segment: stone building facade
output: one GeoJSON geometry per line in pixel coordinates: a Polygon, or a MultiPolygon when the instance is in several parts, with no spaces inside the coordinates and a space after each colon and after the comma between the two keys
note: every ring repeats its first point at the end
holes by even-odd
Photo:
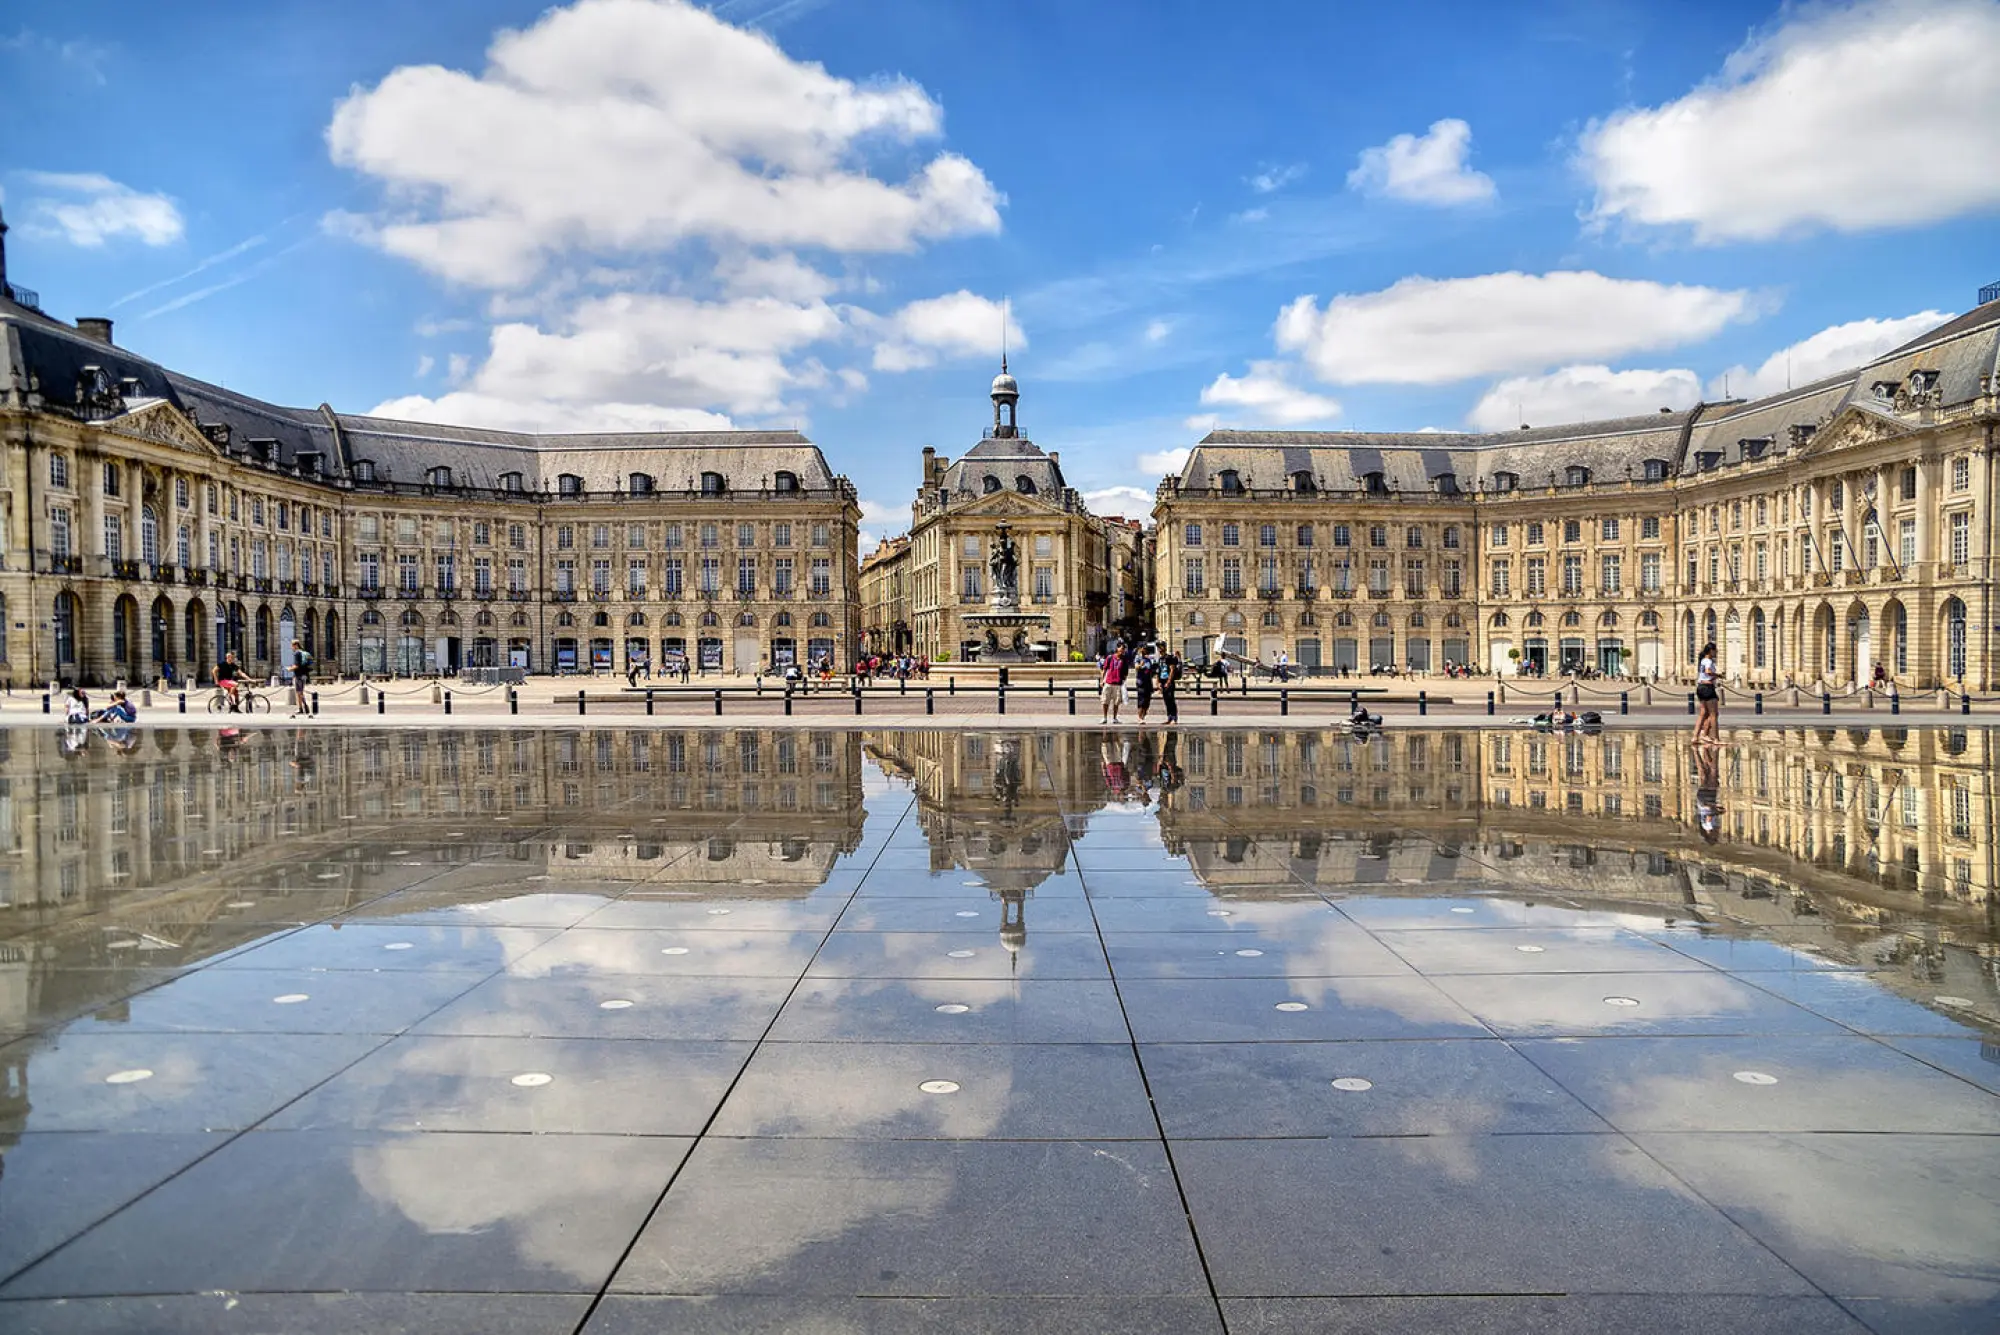
{"type": "Polygon", "coordinates": [[[110,321],[56,322],[8,286],[0,294],[0,675],[21,682],[151,680],[171,665],[182,679],[206,680],[225,649],[258,675],[279,671],[291,640],[299,639],[327,670],[412,674],[514,664],[534,671],[617,670],[685,655],[698,670],[747,673],[824,655],[843,662],[857,644],[857,494],[806,437],[790,431],[538,435],[404,422],[272,405],[177,374],[111,343],[110,321]]]}
{"type": "Polygon", "coordinates": [[[1161,633],[1199,658],[1222,645],[1269,662],[1280,648],[1302,665],[1338,670],[1438,671],[1448,661],[1498,673],[1588,671],[1678,680],[1688,677],[1701,643],[1717,643],[1727,678],[1734,684],[1845,687],[1870,680],[1879,663],[1903,686],[1993,690],[2000,676],[1995,646],[1996,427],[2000,427],[2000,302],[1990,302],[1852,373],[1762,399],[1606,422],[1487,435],[1212,431],[1156,493],[1154,622],[1161,633]]]}
{"type": "Polygon", "coordinates": [[[993,422],[984,438],[956,461],[924,447],[921,477],[906,543],[886,546],[871,558],[868,578],[883,596],[863,603],[881,609],[884,620],[866,622],[868,639],[892,652],[903,648],[939,661],[965,661],[981,652],[985,633],[964,615],[989,607],[991,559],[1003,525],[1019,549],[1020,609],[1046,622],[1031,638],[1043,658],[1059,661],[1098,653],[1117,624],[1120,606],[1135,626],[1144,612],[1129,599],[1130,586],[1114,580],[1114,547],[1132,547],[1131,530],[1095,517],[1063,476],[1059,457],[1020,435],[1016,418],[1020,386],[1004,368],[992,383],[993,422]]]}

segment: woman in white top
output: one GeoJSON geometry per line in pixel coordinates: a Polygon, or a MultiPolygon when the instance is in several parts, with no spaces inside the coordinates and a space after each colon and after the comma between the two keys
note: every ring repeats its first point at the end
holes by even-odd
{"type": "Polygon", "coordinates": [[[1709,642],[1703,646],[1698,657],[1696,693],[1697,705],[1697,720],[1694,732],[1694,741],[1719,743],[1719,674],[1716,661],[1716,644],[1709,642]]]}

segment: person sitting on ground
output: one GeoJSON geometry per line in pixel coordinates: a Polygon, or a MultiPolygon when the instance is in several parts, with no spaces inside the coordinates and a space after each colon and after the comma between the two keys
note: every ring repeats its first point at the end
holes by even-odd
{"type": "Polygon", "coordinates": [[[1350,725],[1357,729],[1380,726],[1382,722],[1382,716],[1368,712],[1357,697],[1353,704],[1349,720],[1350,725]]]}
{"type": "Polygon", "coordinates": [[[87,723],[91,716],[89,697],[81,688],[69,682],[63,682],[65,722],[71,724],[80,724],[87,723]]]}
{"type": "Polygon", "coordinates": [[[126,691],[121,689],[112,691],[109,704],[105,707],[89,714],[90,721],[114,724],[131,724],[137,721],[136,709],[130,702],[126,691]]]}

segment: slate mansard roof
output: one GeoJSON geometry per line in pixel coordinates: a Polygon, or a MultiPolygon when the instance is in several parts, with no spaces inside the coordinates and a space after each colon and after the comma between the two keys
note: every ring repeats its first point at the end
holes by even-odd
{"type": "Polygon", "coordinates": [[[986,476],[997,478],[1000,490],[1019,491],[1019,478],[1027,477],[1038,495],[1058,499],[1068,487],[1058,461],[1026,438],[987,437],[946,467],[941,486],[947,493],[976,496],[987,492],[986,476]]]}
{"type": "Polygon", "coordinates": [[[1291,489],[1295,475],[1308,474],[1320,491],[1355,491],[1373,473],[1392,492],[1437,493],[1444,474],[1463,492],[1494,490],[1498,476],[1511,473],[1521,488],[1567,483],[1572,468],[1583,468],[1592,483],[1647,479],[1650,471],[1672,476],[1789,452],[1831,417],[1849,407],[1885,412],[1915,384],[1941,410],[1964,404],[2000,388],[2000,302],[1989,302],[1852,372],[1750,401],[1700,405],[1690,410],[1507,432],[1329,432],[1216,429],[1199,441],[1172,485],[1197,492],[1219,485],[1222,473],[1233,470],[1241,487],[1254,490],[1291,489]]]}
{"type": "Polygon", "coordinates": [[[770,489],[778,473],[790,473],[801,491],[851,490],[851,484],[833,474],[819,448],[797,431],[718,430],[675,432],[543,434],[404,421],[272,404],[171,371],[0,295],[0,403],[23,403],[33,393],[48,410],[108,422],[125,412],[167,401],[201,425],[218,445],[247,455],[254,447],[280,469],[296,469],[302,455],[316,455],[322,476],[353,480],[359,463],[372,464],[377,483],[424,484],[433,468],[450,468],[455,487],[499,490],[503,476],[519,473],[521,492],[558,492],[562,475],[577,476],[585,493],[606,494],[628,490],[631,475],[644,474],[660,492],[700,491],[703,473],[721,473],[732,493],[770,489]]]}

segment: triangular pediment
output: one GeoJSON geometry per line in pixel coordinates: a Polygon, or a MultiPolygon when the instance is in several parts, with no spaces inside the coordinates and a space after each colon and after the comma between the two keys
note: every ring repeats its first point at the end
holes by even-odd
{"type": "Polygon", "coordinates": [[[221,459],[221,452],[214,443],[187,414],[166,400],[160,400],[140,407],[104,424],[112,430],[176,448],[209,460],[221,459]]]}
{"type": "Polygon", "coordinates": [[[1039,496],[1032,496],[1013,491],[1002,491],[981,495],[953,506],[951,512],[961,515],[974,515],[996,517],[1041,517],[1060,512],[1060,507],[1039,496]]]}
{"type": "Polygon", "coordinates": [[[1839,410],[1810,437],[1796,452],[1799,457],[1813,457],[1859,447],[1910,434],[1913,427],[1895,418],[1860,406],[1850,405],[1839,410]]]}

